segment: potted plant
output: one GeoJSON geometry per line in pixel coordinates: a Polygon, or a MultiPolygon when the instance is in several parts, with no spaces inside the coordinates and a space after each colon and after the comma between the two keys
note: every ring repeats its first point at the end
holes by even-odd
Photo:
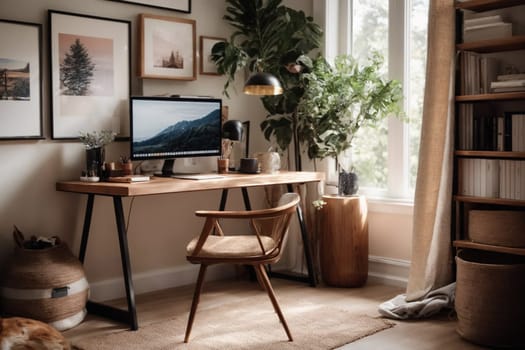
{"type": "Polygon", "coordinates": [[[301,170],[299,144],[296,131],[297,125],[297,106],[303,93],[300,75],[312,68],[312,61],[308,55],[313,50],[320,47],[322,32],[319,26],[313,22],[313,18],[307,16],[301,11],[297,11],[282,5],[280,0],[270,0],[266,1],[256,0],[226,0],[227,5],[225,19],[235,30],[228,41],[218,43],[213,46],[211,57],[215,63],[220,74],[226,75],[227,79],[224,88],[224,93],[227,97],[230,83],[234,81],[237,73],[246,69],[251,72],[260,71],[270,73],[277,77],[283,86],[284,91],[282,95],[261,97],[264,106],[268,113],[266,119],[260,124],[266,140],[274,139],[278,147],[283,151],[287,150],[290,144],[294,141],[295,153],[295,166],[297,170],[301,170]]]}
{"type": "Polygon", "coordinates": [[[339,195],[353,195],[357,190],[357,176],[351,172],[349,168],[342,166],[340,156],[343,152],[351,148],[353,139],[360,128],[366,126],[375,126],[382,120],[390,115],[401,116],[400,102],[402,98],[402,90],[399,81],[384,79],[380,70],[384,59],[377,53],[373,53],[366,64],[361,65],[352,57],[348,55],[340,55],[335,58],[333,65],[329,64],[323,57],[319,57],[315,60],[311,71],[302,75],[302,81],[304,88],[304,92],[298,106],[298,133],[300,142],[305,144],[307,152],[309,158],[314,160],[332,157],[336,160],[336,165],[339,176],[339,195]]]}
{"type": "Polygon", "coordinates": [[[79,132],[79,139],[84,144],[86,151],[86,175],[89,177],[100,177],[102,174],[102,168],[105,161],[105,146],[114,141],[116,134],[114,131],[108,130],[100,130],[102,131],[85,132],[83,131],[79,132]]]}

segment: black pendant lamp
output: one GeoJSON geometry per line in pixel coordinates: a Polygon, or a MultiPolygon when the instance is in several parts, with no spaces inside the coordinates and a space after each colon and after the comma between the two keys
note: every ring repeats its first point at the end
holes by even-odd
{"type": "Polygon", "coordinates": [[[273,75],[269,73],[263,72],[257,72],[252,74],[246,82],[243,90],[245,94],[252,95],[258,95],[262,96],[269,95],[278,95],[283,93],[283,89],[281,84],[277,78],[273,75]]]}

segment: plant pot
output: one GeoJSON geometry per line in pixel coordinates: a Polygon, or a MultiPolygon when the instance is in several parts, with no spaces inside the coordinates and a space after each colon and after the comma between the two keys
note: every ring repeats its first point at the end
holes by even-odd
{"type": "Polygon", "coordinates": [[[347,172],[344,170],[340,170],[338,177],[338,194],[341,196],[348,196],[355,195],[358,190],[358,178],[356,173],[351,172],[347,172]]]}

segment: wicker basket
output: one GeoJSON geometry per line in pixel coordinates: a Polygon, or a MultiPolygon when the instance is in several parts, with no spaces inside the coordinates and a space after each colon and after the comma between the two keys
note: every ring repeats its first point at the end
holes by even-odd
{"type": "Polygon", "coordinates": [[[525,299],[522,294],[525,289],[525,257],[489,252],[469,250],[461,250],[456,258],[457,266],[457,278],[455,306],[458,319],[457,332],[464,338],[472,342],[486,346],[501,347],[525,347],[525,333],[523,329],[525,322],[525,299]]]}
{"type": "Polygon", "coordinates": [[[468,234],[470,239],[474,242],[492,245],[523,248],[525,245],[525,211],[516,211],[502,210],[498,211],[482,210],[471,210],[469,213],[469,230],[468,234]]]}
{"type": "Polygon", "coordinates": [[[87,301],[89,288],[82,265],[65,244],[60,244],[54,247],[43,249],[26,249],[17,247],[2,276],[0,287],[0,309],[5,314],[36,319],[50,324],[59,330],[64,330],[75,326],[83,320],[86,314],[85,306],[87,301]]]}

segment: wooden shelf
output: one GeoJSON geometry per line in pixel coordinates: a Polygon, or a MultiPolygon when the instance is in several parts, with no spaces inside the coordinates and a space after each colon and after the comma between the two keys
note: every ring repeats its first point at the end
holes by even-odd
{"type": "Polygon", "coordinates": [[[471,0],[463,2],[456,1],[456,8],[458,9],[469,10],[479,12],[516,6],[523,5],[525,4],[525,0],[471,0]]]}
{"type": "Polygon", "coordinates": [[[509,92],[507,93],[494,93],[488,94],[466,95],[459,95],[455,97],[456,102],[461,102],[465,103],[469,102],[492,101],[517,100],[521,100],[525,99],[525,92],[509,92]]]}
{"type": "MultiPolygon", "coordinates": [[[[470,241],[468,233],[470,228],[469,215],[470,211],[480,209],[489,211],[498,210],[512,210],[525,213],[525,200],[519,200],[503,198],[495,198],[458,194],[458,188],[463,193],[484,193],[472,189],[473,182],[477,183],[476,177],[480,177],[479,182],[486,181],[486,185],[490,186],[491,190],[497,190],[501,183],[493,183],[498,173],[493,174],[491,170],[484,181],[480,170],[477,174],[465,173],[464,163],[469,159],[502,159],[497,163],[506,164],[525,160],[525,152],[474,150],[462,150],[454,149],[454,163],[457,168],[454,169],[454,190],[452,208],[452,241],[454,247],[519,255],[525,256],[525,247],[519,248],[477,243],[470,241]]],[[[455,0],[456,14],[456,51],[458,55],[473,56],[489,57],[510,62],[522,62],[525,55],[525,33],[519,29],[513,36],[494,39],[462,42],[462,29],[465,18],[470,18],[470,14],[463,10],[480,12],[496,10],[492,13],[482,14],[482,16],[519,11],[523,11],[525,4],[525,0],[471,0],[463,1],[455,0]],[[507,7],[508,11],[496,11],[507,7]],[[520,8],[509,9],[516,6],[520,8]]],[[[503,111],[521,110],[525,103],[525,91],[491,93],[464,95],[455,95],[456,104],[470,103],[477,106],[472,113],[483,115],[490,113],[494,116],[503,111]]],[[[472,83],[473,70],[463,60],[458,68],[456,84],[459,86],[462,79],[472,83]]],[[[467,126],[456,120],[458,128],[455,132],[456,139],[461,138],[461,133],[467,126]]],[[[525,20],[515,15],[513,27],[524,26],[525,20]]],[[[505,178],[503,184],[513,184],[511,180],[505,178]]],[[[459,107],[456,112],[456,118],[460,118],[459,107]]],[[[519,70],[523,68],[522,63],[517,63],[519,70]]],[[[517,194],[512,187],[512,192],[508,189],[510,193],[517,194]]],[[[486,193],[491,193],[488,186],[486,193]]],[[[499,74],[503,74],[500,69],[499,74]]]]}
{"type": "Polygon", "coordinates": [[[456,49],[463,51],[471,51],[479,53],[486,53],[499,52],[521,50],[525,50],[525,35],[518,36],[514,36],[505,38],[486,40],[462,43],[456,45],[456,49]]]}
{"type": "Polygon", "coordinates": [[[514,152],[492,151],[486,151],[464,150],[458,150],[454,152],[456,156],[460,157],[487,158],[510,159],[525,159],[525,152],[514,152]]]}
{"type": "Polygon", "coordinates": [[[520,255],[525,256],[525,248],[517,248],[500,246],[490,245],[472,242],[467,240],[458,240],[453,242],[453,245],[457,248],[475,249],[480,250],[511,254],[520,255]]]}
{"type": "Polygon", "coordinates": [[[500,205],[520,207],[525,207],[525,200],[518,200],[502,198],[479,197],[473,196],[468,196],[456,195],[453,199],[460,202],[469,203],[487,204],[500,205]]]}

